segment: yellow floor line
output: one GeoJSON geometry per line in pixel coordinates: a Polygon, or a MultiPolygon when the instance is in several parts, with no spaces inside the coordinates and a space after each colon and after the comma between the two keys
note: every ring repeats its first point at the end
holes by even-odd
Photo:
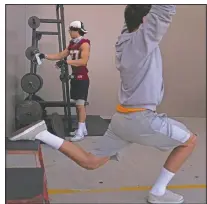
{"type": "MultiPolygon", "coordinates": [[[[48,192],[50,195],[61,194],[66,194],[83,193],[98,193],[115,192],[121,192],[138,191],[145,191],[150,189],[152,187],[150,186],[127,186],[129,187],[125,186],[127,187],[111,188],[93,189],[49,189],[48,192]]],[[[204,184],[194,184],[190,185],[172,185],[168,186],[168,189],[205,189],[206,187],[206,185],[204,184]]]]}

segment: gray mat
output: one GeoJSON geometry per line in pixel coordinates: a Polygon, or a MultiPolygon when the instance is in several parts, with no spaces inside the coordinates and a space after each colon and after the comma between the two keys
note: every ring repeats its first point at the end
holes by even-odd
{"type": "Polygon", "coordinates": [[[38,196],[43,195],[43,188],[44,172],[42,168],[7,168],[6,171],[6,200],[13,200],[30,199],[34,198],[38,196]]]}
{"type": "MultiPolygon", "coordinates": [[[[87,129],[88,131],[88,135],[91,136],[103,136],[107,129],[109,124],[108,121],[107,121],[103,119],[98,115],[87,115],[86,122],[87,129]]],[[[77,123],[76,116],[72,116],[73,126],[74,129],[78,128],[77,127],[77,123]]]]}
{"type": "Polygon", "coordinates": [[[108,127],[109,123],[107,122],[98,115],[88,115],[86,121],[86,123],[89,137],[90,136],[103,136],[106,131],[108,127]]]}
{"type": "Polygon", "coordinates": [[[34,151],[38,151],[39,147],[40,141],[36,140],[37,141],[10,141],[7,137],[6,140],[6,150],[23,150],[27,151],[28,150],[34,151]]]}
{"type": "MultiPolygon", "coordinates": [[[[103,136],[107,129],[109,124],[109,120],[105,120],[103,119],[98,115],[87,115],[86,122],[87,129],[88,131],[88,135],[91,136],[103,136]]],[[[72,115],[72,127],[73,129],[77,129],[78,125],[77,118],[76,116],[72,115]]],[[[48,118],[49,120],[51,116],[48,116],[48,118]]]]}
{"type": "Polygon", "coordinates": [[[112,119],[104,119],[109,125],[111,121],[111,120],[112,119]]]}

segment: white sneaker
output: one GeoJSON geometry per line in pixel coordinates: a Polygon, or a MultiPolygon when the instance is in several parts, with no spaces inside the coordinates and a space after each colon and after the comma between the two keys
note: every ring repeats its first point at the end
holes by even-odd
{"type": "Polygon", "coordinates": [[[149,194],[148,198],[148,202],[152,204],[156,204],[160,203],[159,204],[163,203],[168,204],[179,204],[184,202],[184,200],[183,196],[182,196],[178,194],[176,194],[168,190],[166,190],[165,194],[161,196],[157,196],[150,193],[149,194]]]}
{"type": "MultiPolygon", "coordinates": [[[[75,136],[77,132],[77,130],[73,131],[75,132],[70,132],[71,137],[72,136],[75,136]]],[[[83,132],[84,136],[87,136],[88,134],[88,132],[86,128],[83,132]]]]}
{"type": "Polygon", "coordinates": [[[83,132],[84,136],[87,136],[88,134],[88,132],[86,128],[83,132]]]}
{"type": "Polygon", "coordinates": [[[40,120],[42,121],[38,121],[29,125],[25,127],[20,129],[13,133],[11,138],[8,139],[12,141],[23,140],[34,140],[36,139],[36,135],[45,130],[47,130],[47,127],[44,120],[40,120]]]}
{"type": "Polygon", "coordinates": [[[74,137],[70,138],[71,143],[72,142],[76,142],[80,141],[84,139],[84,135],[83,131],[82,133],[78,131],[76,131],[76,133],[74,137]]]}

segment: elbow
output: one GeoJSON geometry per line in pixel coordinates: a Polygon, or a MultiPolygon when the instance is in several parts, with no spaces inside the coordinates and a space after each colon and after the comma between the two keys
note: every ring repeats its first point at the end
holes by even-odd
{"type": "Polygon", "coordinates": [[[81,59],[80,62],[80,66],[87,66],[87,64],[88,60],[86,59],[81,59]]]}
{"type": "Polygon", "coordinates": [[[87,65],[87,61],[82,61],[81,66],[86,66],[87,65]]]}

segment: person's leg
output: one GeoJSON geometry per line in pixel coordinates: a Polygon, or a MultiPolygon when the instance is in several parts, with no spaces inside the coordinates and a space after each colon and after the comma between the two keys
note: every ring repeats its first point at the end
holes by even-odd
{"type": "Polygon", "coordinates": [[[156,114],[152,117],[148,118],[152,128],[155,132],[160,133],[153,136],[156,137],[156,141],[153,146],[159,148],[157,149],[165,150],[169,149],[174,148],[173,150],[167,159],[162,169],[160,174],[152,188],[149,195],[148,201],[151,203],[182,203],[184,200],[183,196],[173,193],[170,191],[166,190],[168,184],[174,176],[175,174],[180,168],[193,151],[196,145],[197,136],[193,134],[181,123],[174,120],[170,119],[165,115],[156,115],[156,114]]]}
{"type": "Polygon", "coordinates": [[[71,142],[76,142],[84,139],[84,135],[85,137],[88,133],[87,134],[86,122],[85,124],[86,118],[86,114],[85,105],[84,107],[85,101],[83,100],[76,100],[76,108],[78,123],[78,129],[72,134],[75,135],[71,138],[70,139],[71,142]]]}
{"type": "Polygon", "coordinates": [[[106,163],[110,158],[111,157],[106,156],[102,157],[98,157],[88,152],[87,152],[80,147],[70,142],[56,136],[48,132],[46,126],[45,121],[39,121],[37,122],[32,124],[15,132],[11,138],[8,138],[12,141],[23,140],[39,140],[43,142],[53,148],[60,151],[75,162],[82,167],[86,169],[91,170],[98,168],[106,163]]]}
{"type": "Polygon", "coordinates": [[[87,132],[85,121],[86,123],[86,113],[85,100],[77,100],[76,106],[78,117],[78,130],[79,128],[81,132],[85,133],[86,130],[87,132]]]}
{"type": "Polygon", "coordinates": [[[77,107],[77,104],[76,107],[76,116],[78,123],[79,121],[79,111],[77,107]]]}
{"type": "Polygon", "coordinates": [[[74,142],[79,141],[85,138],[83,137],[86,136],[88,134],[86,126],[86,112],[85,101],[87,100],[89,84],[89,80],[76,80],[76,86],[75,84],[76,90],[75,88],[76,92],[76,110],[78,117],[78,128],[75,132],[75,136],[70,139],[70,141],[74,142]]]}
{"type": "MultiPolygon", "coordinates": [[[[117,127],[113,125],[115,119],[116,120],[118,119],[113,117],[112,116],[112,120],[107,130],[104,135],[97,140],[96,141],[90,152],[98,157],[101,157],[110,156],[110,160],[112,160],[119,161],[120,159],[120,154],[119,154],[121,150],[131,145],[132,143],[121,138],[120,138],[118,134],[117,136],[114,132],[117,127]]],[[[123,127],[119,126],[119,130],[122,131],[123,127]]]]}
{"type": "Polygon", "coordinates": [[[191,135],[187,142],[178,146],[179,147],[175,147],[168,157],[162,169],[160,174],[152,188],[150,192],[151,194],[150,199],[151,203],[155,203],[152,201],[163,200],[167,203],[182,203],[184,200],[182,196],[178,195],[166,190],[167,186],[174,176],[175,174],[180,168],[193,151],[195,147],[197,139],[195,135],[191,135]]]}
{"type": "Polygon", "coordinates": [[[112,122],[113,133],[117,135],[124,140],[132,143],[136,143],[141,145],[154,147],[163,150],[167,150],[175,148],[168,158],[163,167],[161,171],[160,175],[149,193],[148,202],[153,203],[183,203],[183,196],[176,194],[166,190],[168,184],[171,180],[177,171],[192,152],[195,146],[196,141],[196,137],[182,124],[176,121],[170,119],[163,115],[155,113],[152,111],[146,110],[146,111],[128,114],[122,114],[116,113],[112,122]]]}

